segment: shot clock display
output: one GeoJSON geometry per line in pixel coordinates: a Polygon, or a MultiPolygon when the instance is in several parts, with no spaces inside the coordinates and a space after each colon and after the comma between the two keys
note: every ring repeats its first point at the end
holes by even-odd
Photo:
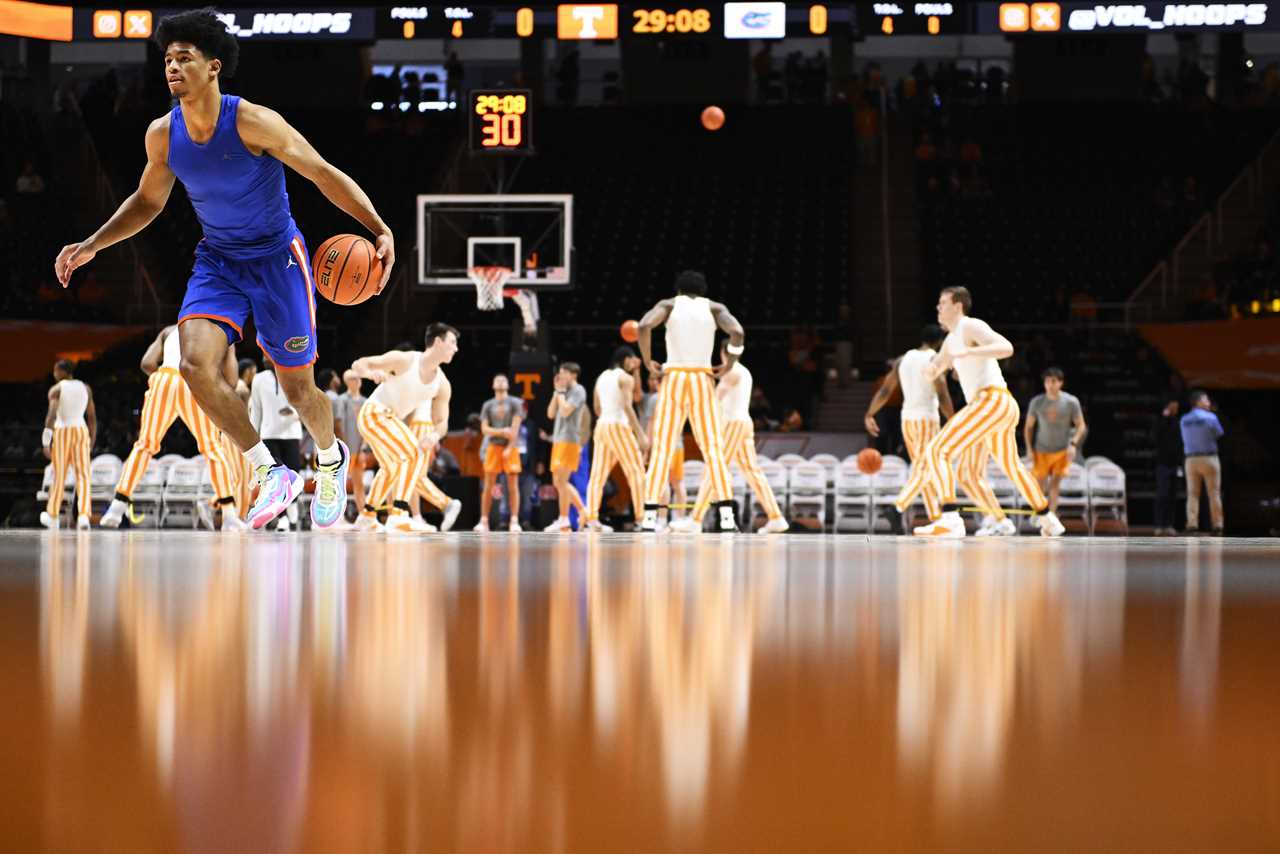
{"type": "Polygon", "coordinates": [[[467,102],[470,116],[470,144],[472,152],[485,153],[532,153],[532,131],[531,94],[529,90],[469,90],[467,102]]]}
{"type": "Polygon", "coordinates": [[[639,8],[630,11],[632,17],[631,34],[640,35],[704,34],[711,32],[713,28],[712,11],[708,8],[682,8],[671,10],[661,9],[639,8]]]}

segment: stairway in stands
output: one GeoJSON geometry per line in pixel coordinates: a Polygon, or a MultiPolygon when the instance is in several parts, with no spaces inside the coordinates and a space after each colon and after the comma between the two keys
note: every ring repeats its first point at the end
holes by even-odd
{"type": "Polygon", "coordinates": [[[875,382],[855,382],[842,389],[829,383],[825,391],[825,399],[819,405],[815,420],[814,429],[823,432],[862,432],[862,420],[875,390],[875,382]]]}

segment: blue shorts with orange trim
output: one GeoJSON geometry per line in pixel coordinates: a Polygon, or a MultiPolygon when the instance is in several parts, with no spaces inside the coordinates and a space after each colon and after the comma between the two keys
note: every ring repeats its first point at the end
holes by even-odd
{"type": "Polygon", "coordinates": [[[227,257],[202,241],[197,246],[194,267],[179,316],[179,324],[193,318],[207,318],[223,328],[230,344],[242,340],[245,320],[252,315],[258,336],[258,344],[278,367],[299,368],[312,364],[317,358],[314,285],[311,278],[309,254],[302,236],[296,233],[284,250],[260,258],[244,260],[227,257]]]}

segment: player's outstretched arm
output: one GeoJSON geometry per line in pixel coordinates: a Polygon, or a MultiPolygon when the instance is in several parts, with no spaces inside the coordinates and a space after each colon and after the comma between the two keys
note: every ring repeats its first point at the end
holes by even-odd
{"type": "Polygon", "coordinates": [[[380,384],[384,382],[392,376],[397,375],[411,368],[414,354],[404,351],[391,351],[379,356],[363,357],[352,363],[351,369],[363,379],[368,379],[380,384]]]}
{"type": "Polygon", "coordinates": [[[64,288],[68,285],[72,272],[92,260],[97,252],[132,236],[147,226],[163,210],[175,181],[175,175],[167,166],[169,117],[165,116],[152,122],[145,136],[147,159],[137,190],[129,196],[103,226],[86,240],[64,246],[55,260],[55,275],[64,288]]]}
{"type": "Polygon", "coordinates": [[[377,288],[378,294],[386,287],[395,260],[394,241],[391,231],[378,214],[368,196],[353,179],[326,161],[305,138],[274,110],[242,100],[237,113],[237,128],[245,144],[262,149],[313,182],[329,201],[364,225],[375,236],[376,254],[383,264],[383,277],[377,288]]]}
{"type": "Polygon", "coordinates": [[[725,361],[716,371],[717,376],[723,376],[729,372],[737,362],[745,340],[745,333],[741,324],[729,311],[723,304],[712,302],[710,308],[718,328],[729,336],[729,344],[731,349],[727,351],[725,361]]]}
{"type": "Polygon", "coordinates": [[[670,299],[661,300],[643,316],[638,324],[638,344],[644,364],[655,376],[661,376],[662,372],[661,366],[652,360],[652,331],[667,321],[675,302],[670,299]]]}

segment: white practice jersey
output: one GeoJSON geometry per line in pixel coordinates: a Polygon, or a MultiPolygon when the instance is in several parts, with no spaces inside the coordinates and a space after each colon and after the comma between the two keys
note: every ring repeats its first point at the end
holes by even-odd
{"type": "Polygon", "coordinates": [[[600,403],[601,413],[597,423],[602,424],[628,424],[624,403],[622,390],[619,385],[621,378],[628,375],[620,368],[614,368],[605,371],[598,377],[595,387],[595,391],[600,403]]]}
{"type": "Polygon", "coordinates": [[[901,415],[902,421],[915,420],[928,420],[939,421],[939,401],[934,383],[923,375],[935,355],[932,350],[912,349],[902,356],[897,367],[899,383],[903,393],[903,400],[901,415]]]}
{"type": "Polygon", "coordinates": [[[749,406],[753,388],[753,379],[751,373],[741,362],[737,362],[725,378],[730,376],[738,378],[736,383],[727,387],[725,395],[721,399],[721,411],[724,422],[741,421],[750,421],[749,406]]]}
{"type": "Polygon", "coordinates": [[[165,368],[180,369],[181,359],[180,342],[178,330],[176,326],[167,336],[163,342],[163,357],[160,367],[165,368]]]}
{"type": "MultiPolygon", "coordinates": [[[[407,418],[423,403],[429,404],[435,399],[444,378],[443,370],[438,366],[434,377],[428,384],[421,381],[421,372],[424,355],[417,352],[408,370],[390,378],[379,386],[369,397],[369,401],[389,408],[401,419],[407,418]]],[[[430,420],[430,408],[427,413],[430,420]]]]}
{"type": "Polygon", "coordinates": [[[89,395],[87,386],[81,381],[73,379],[59,381],[57,387],[59,391],[59,400],[56,414],[55,427],[63,427],[86,426],[85,413],[87,409],[89,395]]]}
{"type": "Polygon", "coordinates": [[[701,297],[696,298],[680,295],[675,297],[673,307],[666,321],[666,368],[710,368],[715,339],[716,323],[710,308],[710,300],[701,297]]]}
{"type": "MultiPolygon", "coordinates": [[[[990,387],[1003,389],[1007,387],[997,360],[991,357],[970,357],[955,360],[954,365],[967,403],[972,402],[980,390],[990,387]]],[[[956,328],[950,331],[944,343],[945,348],[967,347],[971,339],[967,332],[968,326],[973,322],[972,318],[962,317],[956,328]]]]}

